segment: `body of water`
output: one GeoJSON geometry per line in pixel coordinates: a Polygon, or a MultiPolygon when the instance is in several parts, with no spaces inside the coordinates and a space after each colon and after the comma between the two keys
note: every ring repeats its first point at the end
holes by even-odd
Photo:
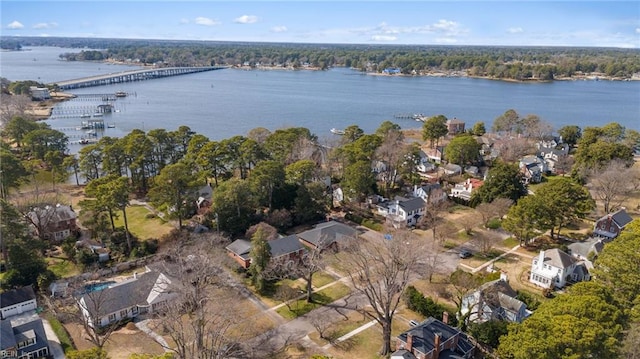
{"type": "MultiPolygon", "coordinates": [[[[127,92],[129,96],[116,100],[114,105],[117,112],[104,116],[105,122],[116,126],[105,130],[104,135],[119,137],[136,128],[147,130],[158,128],[173,130],[183,124],[215,141],[246,133],[253,128],[264,127],[272,130],[294,126],[306,127],[321,138],[332,136],[328,130],[356,124],[368,133],[372,132],[385,120],[396,122],[403,128],[419,128],[421,123],[408,119],[396,119],[393,115],[420,113],[428,116],[440,114],[465,121],[468,127],[481,120],[489,130],[495,118],[512,108],[521,115],[536,114],[559,130],[563,125],[600,126],[610,122],[617,122],[628,128],[640,130],[640,81],[561,81],[546,83],[516,83],[468,78],[371,76],[347,69],[338,68],[327,71],[249,71],[229,69],[137,82],[81,89],[69,92],[78,94],[127,92]]],[[[45,83],[99,74],[123,71],[136,67],[98,63],[66,62],[57,60],[60,53],[80,50],[53,48],[35,48],[30,51],[1,53],[1,76],[13,80],[35,79],[45,83]]],[[[48,121],[53,128],[76,128],[82,120],[78,118],[55,118],[48,121]]],[[[95,105],[78,99],[60,103],[59,108],[95,105]]]]}

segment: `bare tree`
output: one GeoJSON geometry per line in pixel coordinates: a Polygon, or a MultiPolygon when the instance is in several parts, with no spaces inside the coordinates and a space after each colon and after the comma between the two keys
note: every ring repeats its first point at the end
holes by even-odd
{"type": "Polygon", "coordinates": [[[519,160],[523,156],[528,154],[532,152],[534,148],[528,139],[524,138],[513,138],[508,141],[502,142],[499,146],[500,155],[501,159],[507,162],[514,162],[519,160]]]}
{"type": "Polygon", "coordinates": [[[449,282],[448,294],[453,302],[456,304],[457,312],[457,317],[462,319],[463,323],[467,318],[462,318],[462,312],[463,300],[470,291],[478,286],[479,282],[477,278],[473,274],[459,270],[457,270],[450,275],[449,282]]]}
{"type": "Polygon", "coordinates": [[[434,240],[429,247],[427,245],[427,251],[424,260],[424,265],[423,270],[427,273],[425,273],[428,278],[430,284],[431,282],[432,284],[433,276],[441,266],[444,262],[444,261],[440,254],[438,241],[434,240]]]}
{"type": "Polygon", "coordinates": [[[321,339],[330,340],[330,338],[327,338],[326,335],[327,330],[332,323],[326,313],[320,311],[316,311],[311,314],[311,318],[309,320],[310,323],[318,333],[321,339]]]}
{"type": "Polygon", "coordinates": [[[476,209],[481,215],[484,226],[486,227],[492,219],[497,218],[502,218],[507,212],[509,208],[513,203],[512,199],[504,198],[497,198],[490,203],[482,203],[477,206],[476,209]]]}
{"type": "Polygon", "coordinates": [[[419,227],[431,228],[434,241],[437,237],[437,228],[443,221],[442,214],[449,208],[450,204],[447,200],[436,202],[430,202],[425,205],[425,210],[423,215],[419,218],[418,223],[419,227]]]}
{"type": "Polygon", "coordinates": [[[487,254],[491,251],[500,238],[494,236],[492,232],[480,232],[475,234],[475,238],[477,242],[480,246],[481,253],[487,254]]]}
{"type": "Polygon", "coordinates": [[[59,202],[59,195],[52,193],[44,193],[37,191],[25,193],[13,200],[16,208],[27,222],[34,227],[39,238],[43,240],[48,239],[49,234],[47,231],[47,227],[49,227],[57,217],[57,210],[56,206],[59,202]]]}
{"type": "Polygon", "coordinates": [[[609,163],[605,168],[592,170],[589,176],[588,186],[596,199],[602,203],[605,213],[610,213],[615,211],[620,208],[625,201],[630,198],[633,192],[640,188],[640,174],[638,170],[632,167],[628,167],[621,161],[616,160],[609,163]]]}
{"type": "Polygon", "coordinates": [[[4,125],[15,116],[19,116],[27,118],[32,117],[26,113],[32,104],[31,98],[27,95],[12,95],[0,94],[0,124],[4,125]]]}
{"type": "Polygon", "coordinates": [[[174,298],[160,311],[159,320],[164,330],[175,344],[174,350],[178,358],[216,359],[238,356],[242,354],[240,339],[232,335],[232,329],[238,325],[238,314],[234,305],[238,294],[230,285],[230,278],[218,265],[218,258],[201,243],[197,245],[182,245],[178,244],[165,255],[163,270],[174,283],[174,298]]]}
{"type": "Polygon", "coordinates": [[[380,355],[388,355],[391,351],[391,332],[393,319],[403,294],[410,281],[412,273],[414,275],[422,269],[421,263],[424,252],[420,246],[420,241],[409,231],[396,231],[393,235],[393,239],[382,243],[374,242],[357,241],[353,240],[350,246],[345,249],[350,265],[347,271],[355,290],[364,295],[373,310],[365,312],[382,327],[382,334],[383,344],[380,350],[380,355]]]}
{"type": "Polygon", "coordinates": [[[402,132],[398,130],[391,130],[386,133],[380,146],[376,149],[375,154],[376,158],[385,164],[384,168],[380,175],[385,185],[384,192],[388,197],[390,189],[396,184],[400,165],[407,151],[404,142],[404,137],[402,132]]]}

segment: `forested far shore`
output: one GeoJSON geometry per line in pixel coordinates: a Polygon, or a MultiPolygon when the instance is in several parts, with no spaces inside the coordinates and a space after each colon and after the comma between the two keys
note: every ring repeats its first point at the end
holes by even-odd
{"type": "Polygon", "coordinates": [[[561,79],[606,77],[611,79],[628,80],[640,77],[640,50],[617,48],[553,47],[450,46],[423,45],[316,44],[233,42],[172,40],[118,39],[34,37],[1,37],[2,48],[16,50],[31,46],[51,46],[85,49],[76,53],[61,53],[59,58],[70,61],[86,61],[90,60],[145,64],[153,64],[161,66],[204,66],[219,65],[257,67],[328,69],[332,67],[350,67],[365,72],[420,76],[439,73],[522,81],[546,81],[561,79]]]}

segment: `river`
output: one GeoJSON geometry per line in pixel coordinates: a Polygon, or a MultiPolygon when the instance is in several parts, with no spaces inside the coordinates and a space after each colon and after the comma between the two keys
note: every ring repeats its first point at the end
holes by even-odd
{"type": "MultiPolygon", "coordinates": [[[[105,122],[116,126],[106,129],[103,135],[119,137],[136,128],[147,130],[158,128],[173,130],[183,124],[215,141],[246,133],[252,128],[263,127],[273,130],[293,126],[306,127],[321,138],[332,136],[328,130],[356,124],[367,132],[372,132],[385,120],[395,121],[403,128],[419,128],[421,123],[408,119],[396,119],[393,115],[420,113],[430,116],[440,114],[465,121],[468,127],[481,120],[489,130],[494,119],[509,109],[514,109],[521,115],[536,114],[557,129],[565,125],[600,126],[610,122],[617,122],[628,128],[640,130],[640,81],[558,81],[547,83],[518,83],[458,77],[410,77],[366,75],[349,69],[338,68],[327,71],[245,70],[229,69],[137,82],[89,88],[69,91],[76,94],[97,93],[112,94],[120,90],[130,94],[113,102],[116,112],[104,116],[105,122]]],[[[0,75],[11,80],[38,80],[45,83],[128,70],[138,67],[100,63],[59,61],[58,55],[64,52],[76,52],[80,49],[40,47],[18,52],[2,52],[0,60],[0,75]]],[[[74,129],[80,125],[81,118],[52,118],[48,122],[54,128],[74,129]]],[[[58,105],[61,109],[88,105],[87,101],[71,100],[58,105]]]]}

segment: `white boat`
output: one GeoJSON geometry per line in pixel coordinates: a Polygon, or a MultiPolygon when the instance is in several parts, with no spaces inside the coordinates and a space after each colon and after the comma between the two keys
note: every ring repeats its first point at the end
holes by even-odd
{"type": "Polygon", "coordinates": [[[343,135],[345,134],[344,130],[339,130],[335,128],[333,128],[329,131],[332,133],[338,135],[343,135]]]}
{"type": "Polygon", "coordinates": [[[79,117],[84,118],[90,118],[91,116],[90,114],[86,113],[83,114],[79,117]]]}
{"type": "Polygon", "coordinates": [[[94,112],[93,117],[101,117],[104,115],[101,113],[95,113],[94,112]]]}
{"type": "Polygon", "coordinates": [[[109,124],[108,123],[107,128],[115,128],[115,124],[111,123],[113,124],[109,124]]]}

